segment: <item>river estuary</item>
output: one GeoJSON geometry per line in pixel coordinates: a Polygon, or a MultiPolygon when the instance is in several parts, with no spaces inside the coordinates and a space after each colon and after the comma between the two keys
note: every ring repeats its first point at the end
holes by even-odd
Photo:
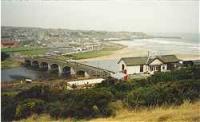
{"type": "Polygon", "coordinates": [[[35,70],[21,66],[21,67],[12,68],[6,69],[2,69],[1,72],[1,81],[4,82],[9,82],[19,80],[23,80],[28,78],[29,79],[35,80],[44,79],[46,80],[54,78],[58,78],[58,75],[56,73],[54,74],[48,72],[40,71],[35,70]]]}

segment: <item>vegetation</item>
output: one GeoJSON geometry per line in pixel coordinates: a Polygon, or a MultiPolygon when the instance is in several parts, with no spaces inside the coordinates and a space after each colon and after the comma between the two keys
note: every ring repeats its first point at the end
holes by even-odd
{"type": "Polygon", "coordinates": [[[10,55],[4,52],[2,52],[1,55],[1,61],[3,61],[10,57],[10,55]]]}
{"type": "Polygon", "coordinates": [[[5,53],[16,53],[17,52],[21,54],[22,55],[30,56],[34,55],[38,55],[45,54],[47,52],[48,48],[38,48],[24,47],[17,47],[15,48],[2,48],[2,50],[1,51],[5,53]]]}
{"type": "Polygon", "coordinates": [[[14,61],[11,57],[10,59],[10,55],[8,53],[2,52],[1,55],[1,68],[4,68],[2,69],[7,68],[16,67],[20,65],[20,63],[16,61],[14,61]]]}
{"type": "Polygon", "coordinates": [[[21,63],[17,61],[16,61],[13,59],[9,58],[3,61],[1,61],[1,67],[2,69],[11,68],[17,67],[21,65],[21,63]]]}
{"type": "Polygon", "coordinates": [[[37,55],[35,56],[40,55],[44,55],[48,50],[48,48],[35,48],[37,49],[29,50],[28,50],[20,52],[21,55],[30,56],[34,56],[37,55]]]}
{"type": "MultiPolygon", "coordinates": [[[[125,109],[121,103],[119,102],[115,103],[115,104],[118,108],[115,116],[113,116],[105,118],[95,118],[90,120],[86,120],[84,119],[79,121],[82,122],[88,121],[95,122],[134,122],[138,121],[145,122],[150,122],[148,121],[155,122],[165,121],[174,122],[196,122],[200,121],[199,112],[200,101],[193,103],[191,103],[187,101],[185,101],[182,105],[178,106],[162,106],[149,109],[149,108],[136,109],[132,110],[125,109]]],[[[49,115],[45,114],[37,115],[35,114],[29,117],[30,118],[23,119],[20,121],[27,122],[32,122],[39,121],[44,122],[53,121],[57,121],[49,115]]],[[[77,121],[76,119],[70,118],[59,118],[58,121],[69,122],[77,121]]]]}
{"type": "MultiPolygon", "coordinates": [[[[135,110],[139,111],[143,108],[142,113],[149,111],[149,107],[157,112],[161,107],[161,113],[165,109],[161,106],[176,106],[171,109],[175,109],[177,105],[182,105],[185,101],[192,102],[199,101],[200,95],[200,81],[199,76],[200,67],[193,67],[185,68],[171,72],[162,73],[158,73],[148,79],[132,80],[128,82],[122,81],[118,81],[114,79],[110,78],[90,89],[75,90],[71,91],[59,89],[54,87],[44,86],[35,86],[29,89],[24,90],[16,94],[2,94],[2,116],[3,120],[7,121],[11,120],[22,119],[32,115],[48,114],[50,116],[54,119],[64,119],[68,118],[83,119],[89,119],[99,117],[107,117],[113,115],[118,115],[117,110],[119,109],[118,106],[124,106],[130,110],[135,110]],[[122,105],[115,104],[119,101],[121,101],[122,105]]],[[[151,120],[162,121],[169,118],[168,115],[158,115],[159,118],[155,118],[156,113],[149,114],[154,116],[151,120]]],[[[193,120],[199,120],[200,116],[195,114],[193,120]]],[[[140,116],[142,114],[133,112],[130,116],[134,114],[140,116]]],[[[187,117],[182,120],[189,120],[187,117]]],[[[176,108],[182,109],[182,106],[176,108]]],[[[134,120],[131,116],[130,120],[134,120]]],[[[179,114],[185,114],[183,112],[179,114]]],[[[146,118],[149,120],[151,118],[146,118]]]]}
{"type": "MultiPolygon", "coordinates": [[[[90,120],[92,122],[165,122],[163,121],[172,122],[196,122],[200,121],[199,111],[200,101],[193,103],[191,103],[187,101],[185,101],[182,105],[178,106],[158,106],[154,108],[148,108],[136,109],[130,110],[122,108],[117,111],[115,116],[110,117],[106,118],[98,118],[90,120]]],[[[47,115],[45,116],[43,115],[40,119],[40,116],[35,117],[36,120],[40,120],[41,118],[45,120],[50,120],[50,119],[47,115]]],[[[31,119],[33,122],[33,117],[31,117],[27,120],[30,122],[31,119]]]]}
{"type": "Polygon", "coordinates": [[[71,58],[77,60],[84,59],[93,58],[102,56],[111,55],[112,53],[112,51],[98,50],[100,51],[93,51],[87,52],[83,52],[75,54],[72,55],[73,58],[71,58]]]}
{"type": "Polygon", "coordinates": [[[70,55],[67,55],[67,57],[70,57],[75,60],[85,59],[98,57],[110,55],[115,51],[120,49],[124,48],[124,46],[117,44],[112,44],[112,43],[108,45],[105,45],[103,49],[99,50],[92,51],[88,52],[82,52],[70,55]]]}

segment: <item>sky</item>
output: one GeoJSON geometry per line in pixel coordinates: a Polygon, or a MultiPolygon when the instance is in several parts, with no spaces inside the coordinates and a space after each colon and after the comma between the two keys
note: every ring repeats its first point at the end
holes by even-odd
{"type": "Polygon", "coordinates": [[[144,32],[171,33],[199,33],[199,9],[200,5],[197,0],[135,0],[81,0],[69,0],[65,1],[61,0],[56,1],[52,0],[35,1],[25,0],[27,1],[14,0],[10,0],[6,1],[1,1],[1,26],[18,26],[33,27],[56,28],[76,29],[85,30],[96,30],[119,31],[144,32]]]}

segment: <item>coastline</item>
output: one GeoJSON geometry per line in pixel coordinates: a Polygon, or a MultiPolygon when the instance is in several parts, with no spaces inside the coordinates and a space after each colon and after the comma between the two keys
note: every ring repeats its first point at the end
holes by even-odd
{"type": "MultiPolygon", "coordinates": [[[[86,59],[82,59],[78,61],[83,62],[92,61],[105,60],[118,60],[122,57],[138,57],[147,56],[150,49],[146,48],[145,47],[146,44],[138,44],[133,46],[129,45],[129,43],[125,43],[128,41],[112,41],[112,43],[120,44],[126,46],[126,47],[119,50],[115,51],[110,55],[109,55],[98,57],[86,59]],[[139,45],[141,46],[136,46],[139,45]]],[[[194,53],[190,52],[186,53],[180,51],[182,50],[174,50],[176,49],[172,50],[168,49],[170,50],[165,52],[166,56],[168,54],[173,54],[175,55],[182,60],[200,60],[200,52],[198,53],[199,52],[194,53]]],[[[164,46],[162,47],[160,47],[160,49],[165,48],[169,48],[164,46]]],[[[133,41],[134,42],[130,42],[133,43],[137,43],[133,41]]],[[[160,42],[163,43],[167,43],[165,42],[160,42]]],[[[167,44],[166,46],[168,46],[167,44]]],[[[187,45],[189,46],[191,45],[187,45]]],[[[188,48],[190,47],[186,47],[188,48]]],[[[157,52],[159,52],[158,50],[157,52]]]]}

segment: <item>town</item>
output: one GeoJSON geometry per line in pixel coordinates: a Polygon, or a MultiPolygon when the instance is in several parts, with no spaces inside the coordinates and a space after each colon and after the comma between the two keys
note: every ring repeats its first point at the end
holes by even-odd
{"type": "Polygon", "coordinates": [[[195,0],[176,1],[162,0],[93,0],[39,0],[35,1],[31,0],[3,0],[1,3],[1,114],[0,121],[5,122],[15,121],[18,122],[106,122],[200,122],[200,54],[199,11],[199,2],[195,0]]]}

